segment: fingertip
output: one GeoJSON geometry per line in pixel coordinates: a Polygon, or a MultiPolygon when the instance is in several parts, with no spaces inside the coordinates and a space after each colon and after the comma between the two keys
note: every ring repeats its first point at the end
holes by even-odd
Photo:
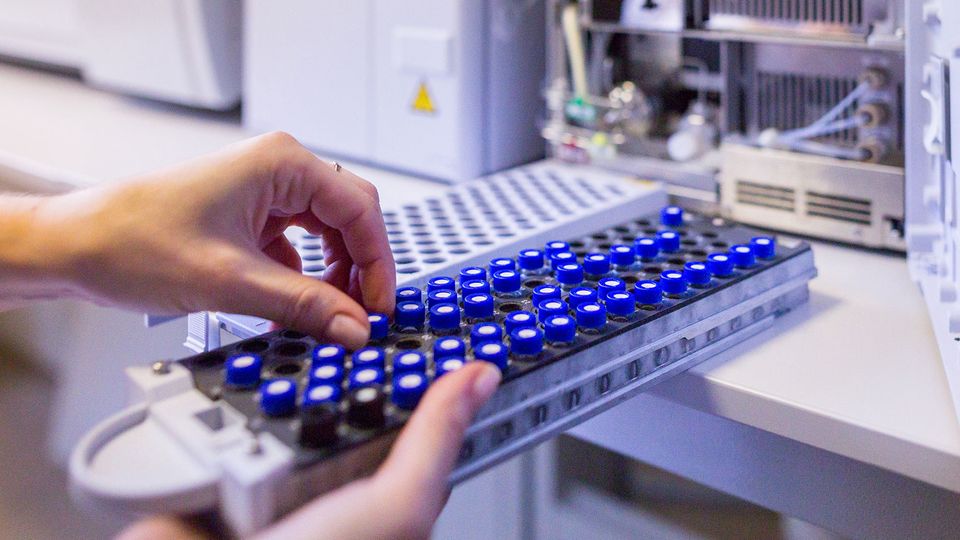
{"type": "Polygon", "coordinates": [[[339,313],[334,316],[329,323],[324,333],[325,337],[341,343],[346,347],[350,349],[356,349],[361,347],[369,340],[370,334],[370,329],[369,322],[365,320],[362,322],[349,315],[343,313],[339,313]]]}
{"type": "Polygon", "coordinates": [[[488,362],[480,361],[476,363],[484,364],[474,378],[472,390],[476,404],[478,408],[484,404],[492,395],[498,387],[502,379],[502,372],[498,367],[488,362]]]}

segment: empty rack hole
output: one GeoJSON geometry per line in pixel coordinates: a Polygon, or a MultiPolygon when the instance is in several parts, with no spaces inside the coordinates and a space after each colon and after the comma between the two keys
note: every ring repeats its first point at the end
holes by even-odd
{"type": "Polygon", "coordinates": [[[280,333],[281,337],[288,339],[292,339],[297,340],[307,338],[306,334],[293,330],[285,330],[280,333]]]}
{"type": "Polygon", "coordinates": [[[226,356],[223,352],[213,351],[195,357],[190,360],[190,364],[199,367],[213,367],[218,366],[226,361],[226,356]]]}
{"type": "Polygon", "coordinates": [[[307,352],[307,347],[304,343],[298,342],[286,342],[277,346],[274,351],[277,355],[291,357],[299,356],[307,352]]]}
{"type": "Polygon", "coordinates": [[[254,339],[241,343],[238,347],[240,351],[250,353],[258,353],[266,351],[270,345],[268,341],[261,339],[254,339]]]}
{"type": "Polygon", "coordinates": [[[418,349],[422,346],[422,342],[416,338],[406,338],[399,341],[395,345],[397,349],[406,350],[418,349]]]}
{"type": "Polygon", "coordinates": [[[508,313],[521,310],[522,309],[522,305],[518,303],[509,302],[501,305],[499,310],[504,313],[508,313]]]}
{"type": "Polygon", "coordinates": [[[297,374],[301,371],[302,367],[299,363],[290,362],[288,363],[281,364],[273,368],[273,372],[277,375],[282,376],[288,376],[297,374]]]}

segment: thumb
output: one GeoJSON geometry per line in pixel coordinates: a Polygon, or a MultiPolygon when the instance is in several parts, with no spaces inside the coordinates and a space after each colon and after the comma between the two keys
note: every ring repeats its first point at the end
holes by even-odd
{"type": "Polygon", "coordinates": [[[447,479],[458,457],[465,432],[480,408],[496,390],[501,378],[501,371],[492,364],[477,360],[458,371],[438,379],[426,394],[395,443],[389,456],[375,476],[375,481],[384,483],[387,490],[416,494],[420,505],[414,512],[430,520],[431,525],[444,506],[448,491],[447,479]]]}
{"type": "Polygon", "coordinates": [[[369,338],[370,329],[367,314],[361,306],[342,291],[323,281],[305,276],[263,256],[263,258],[243,264],[238,283],[227,297],[230,305],[228,310],[261,317],[278,322],[283,326],[298,330],[322,339],[340,343],[351,349],[362,347],[369,338]]]}
{"type": "Polygon", "coordinates": [[[478,410],[496,389],[501,377],[499,369],[487,362],[472,362],[459,371],[444,376],[431,386],[392,448],[390,455],[372,479],[356,481],[299,509],[274,526],[261,534],[260,539],[299,539],[316,538],[321,530],[325,537],[366,539],[393,538],[427,538],[447,497],[447,478],[455,462],[464,433],[478,410]],[[370,509],[390,509],[371,518],[370,509]]]}

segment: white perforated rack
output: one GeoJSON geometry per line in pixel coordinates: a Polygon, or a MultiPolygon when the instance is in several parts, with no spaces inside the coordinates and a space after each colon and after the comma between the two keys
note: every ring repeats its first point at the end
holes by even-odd
{"type": "MultiPolygon", "coordinates": [[[[545,160],[439,190],[421,201],[396,207],[384,206],[383,213],[397,267],[399,285],[423,286],[429,278],[469,265],[485,265],[491,258],[516,255],[519,249],[616,225],[639,215],[655,211],[666,204],[666,195],[659,184],[597,169],[545,160]]],[[[242,339],[268,332],[270,323],[260,318],[224,313],[200,313],[189,316],[186,347],[199,352],[219,347],[221,329],[242,339]]],[[[320,278],[325,270],[321,240],[301,229],[291,229],[287,234],[300,254],[305,275],[320,278]]]]}
{"type": "Polygon", "coordinates": [[[956,409],[960,415],[960,253],[958,219],[960,204],[957,181],[960,176],[960,32],[960,5],[954,0],[928,0],[907,3],[907,21],[906,154],[907,160],[906,205],[908,256],[911,273],[919,285],[927,305],[956,409]]]}

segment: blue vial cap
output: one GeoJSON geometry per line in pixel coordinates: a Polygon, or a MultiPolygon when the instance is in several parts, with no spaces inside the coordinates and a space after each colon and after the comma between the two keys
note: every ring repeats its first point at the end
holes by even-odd
{"type": "Polygon", "coordinates": [[[377,313],[372,313],[368,315],[368,319],[370,326],[370,339],[376,341],[386,338],[389,328],[389,321],[386,315],[377,313]]]}
{"type": "Polygon", "coordinates": [[[612,264],[616,266],[630,266],[634,264],[636,255],[633,246],[620,244],[612,246],[609,251],[612,264]]]}
{"type": "Polygon", "coordinates": [[[555,274],[556,280],[562,285],[572,286],[582,283],[584,278],[584,271],[581,265],[574,263],[564,264],[557,267],[555,274]]]}
{"type": "Polygon", "coordinates": [[[439,339],[434,342],[433,351],[435,361],[440,358],[453,357],[464,357],[466,350],[464,342],[460,338],[454,337],[445,337],[439,339]]]}
{"type": "Polygon", "coordinates": [[[492,317],[494,312],[494,298],[488,294],[479,293],[481,294],[472,294],[464,298],[463,305],[464,314],[467,318],[480,319],[484,319],[492,317]]]}
{"type": "Polygon", "coordinates": [[[359,388],[376,385],[383,385],[385,378],[384,371],[376,367],[366,367],[359,370],[355,369],[351,371],[349,378],[348,386],[351,391],[359,388]]]}
{"type": "Polygon", "coordinates": [[[398,304],[404,302],[422,302],[422,292],[419,288],[413,287],[403,287],[396,290],[396,303],[398,304]]]}
{"type": "Polygon", "coordinates": [[[313,349],[312,356],[313,364],[330,364],[343,365],[345,356],[345,350],[341,345],[333,344],[319,344],[313,349]]]}
{"type": "Polygon", "coordinates": [[[677,232],[671,231],[664,231],[657,234],[657,240],[661,251],[668,253],[678,252],[680,248],[680,236],[677,232]]]}
{"type": "Polygon", "coordinates": [[[378,347],[366,347],[355,351],[352,355],[352,362],[354,371],[359,368],[372,367],[383,368],[385,364],[385,355],[384,350],[378,347]]]}
{"type": "Polygon", "coordinates": [[[661,223],[666,226],[671,227],[677,227],[683,225],[683,209],[677,206],[667,206],[662,208],[660,213],[661,223]]]}
{"type": "Polygon", "coordinates": [[[265,381],[260,387],[260,407],[263,413],[269,416],[284,416],[292,413],[296,408],[296,400],[297,388],[296,383],[293,379],[287,378],[278,378],[265,381]]]}
{"type": "Polygon", "coordinates": [[[683,272],[684,277],[688,283],[694,286],[705,286],[709,284],[711,280],[711,273],[705,262],[693,261],[695,262],[688,262],[684,265],[683,272]]]}
{"type": "Polygon", "coordinates": [[[440,330],[449,330],[458,328],[460,324],[460,308],[455,304],[447,304],[436,305],[430,308],[430,326],[435,329],[440,330]]]}
{"type": "Polygon", "coordinates": [[[309,375],[309,385],[311,386],[320,384],[335,385],[339,386],[343,379],[344,375],[344,370],[341,366],[334,364],[323,364],[312,368],[309,375]]]}
{"type": "Polygon", "coordinates": [[[491,323],[477,323],[471,328],[470,337],[471,347],[476,348],[480,343],[491,342],[500,342],[502,339],[502,329],[498,324],[490,322],[491,323]]]}
{"type": "Polygon", "coordinates": [[[527,327],[514,330],[510,333],[510,351],[513,356],[534,356],[539,354],[543,348],[544,335],[540,330],[534,327],[527,327]]]}
{"type": "Polygon", "coordinates": [[[461,295],[466,296],[473,294],[482,293],[489,294],[491,289],[489,283],[485,280],[469,280],[461,283],[461,295]]]}
{"type": "Polygon", "coordinates": [[[465,360],[462,358],[451,357],[449,358],[445,358],[436,363],[434,378],[435,379],[439,378],[446,374],[461,369],[465,364],[465,360]]]}
{"type": "Polygon", "coordinates": [[[751,239],[750,244],[756,256],[761,259],[770,259],[774,257],[776,253],[776,242],[774,238],[769,236],[758,236],[751,239]]]}
{"type": "Polygon", "coordinates": [[[662,299],[662,288],[658,282],[649,280],[644,280],[637,283],[634,290],[634,295],[637,303],[644,305],[651,305],[658,304],[662,299]]]}
{"type": "Polygon", "coordinates": [[[492,363],[498,367],[503,371],[507,370],[509,352],[508,348],[503,344],[499,342],[488,342],[481,344],[473,349],[474,357],[478,360],[484,361],[492,363]]]}
{"type": "Polygon", "coordinates": [[[501,270],[516,270],[516,264],[514,260],[510,258],[495,258],[489,261],[489,266],[491,274],[493,274],[501,270]]]}
{"type": "Polygon", "coordinates": [[[585,273],[593,276],[606,275],[610,270],[610,260],[607,255],[600,253],[589,253],[584,258],[583,265],[585,273]]]}
{"type": "Polygon", "coordinates": [[[462,287],[463,283],[474,280],[478,280],[485,281],[487,276],[486,270],[484,268],[477,266],[463,267],[459,273],[459,281],[462,287]]]}
{"type": "Polygon", "coordinates": [[[735,266],[739,268],[746,268],[754,266],[756,263],[755,255],[750,245],[733,245],[728,252],[735,266]]]}
{"type": "Polygon", "coordinates": [[[566,252],[570,250],[570,246],[567,242],[554,240],[555,241],[548,241],[545,245],[545,252],[548,257],[556,253],[562,252],[566,252]]]}
{"type": "Polygon", "coordinates": [[[448,290],[455,291],[456,287],[453,278],[445,276],[439,276],[431,278],[428,282],[427,289],[428,293],[439,290],[448,290]]]}
{"type": "Polygon", "coordinates": [[[548,299],[543,301],[537,306],[538,320],[542,323],[550,317],[558,315],[563,315],[568,313],[569,307],[563,300],[557,299],[548,299]]]}
{"type": "Polygon", "coordinates": [[[543,251],[532,249],[521,250],[518,257],[519,268],[523,270],[537,270],[543,267],[545,259],[543,251]]]}
{"type": "Polygon", "coordinates": [[[505,318],[503,323],[507,334],[511,334],[516,329],[526,327],[531,327],[537,324],[536,318],[533,313],[526,311],[515,311],[508,314],[505,318]]]}
{"type": "Polygon", "coordinates": [[[646,237],[644,238],[639,238],[634,241],[634,247],[637,254],[641,259],[648,260],[656,258],[659,253],[660,249],[658,240],[655,238],[650,238],[646,237]]]}
{"type": "Polygon", "coordinates": [[[546,341],[550,343],[573,343],[576,333],[576,324],[570,316],[564,314],[562,315],[554,315],[548,318],[544,322],[544,331],[546,341]]]}
{"type": "Polygon", "coordinates": [[[225,383],[230,386],[235,387],[253,387],[260,383],[261,372],[262,368],[262,359],[259,355],[253,354],[240,354],[231,356],[226,360],[226,366],[225,383]]]}
{"type": "Polygon", "coordinates": [[[613,315],[624,317],[633,314],[636,310],[636,306],[634,296],[624,291],[613,291],[606,297],[605,304],[608,312],[613,315]]]}
{"type": "Polygon", "coordinates": [[[729,276],[733,273],[734,267],[732,258],[727,253],[715,253],[709,255],[707,258],[707,266],[711,273],[716,276],[723,277],[729,276]]]}
{"type": "Polygon", "coordinates": [[[624,281],[618,278],[603,278],[598,283],[598,297],[602,300],[606,298],[610,293],[618,291],[626,291],[626,285],[624,281]]]}
{"type": "Polygon", "coordinates": [[[570,307],[574,309],[583,303],[596,302],[598,298],[596,290],[585,287],[578,287],[571,290],[567,300],[570,307]]]}
{"type": "Polygon", "coordinates": [[[538,306],[543,300],[552,299],[560,299],[562,295],[562,291],[559,287],[552,285],[541,285],[533,288],[532,301],[534,306],[538,306]]]}
{"type": "Polygon", "coordinates": [[[402,372],[394,375],[392,387],[391,401],[400,409],[411,410],[415,408],[426,391],[429,384],[429,381],[424,373],[416,372],[402,372]]]}
{"type": "Polygon", "coordinates": [[[663,293],[676,295],[683,294],[687,289],[687,281],[682,272],[675,270],[666,270],[660,274],[660,283],[663,293]]]}
{"type": "Polygon", "coordinates": [[[510,293],[518,291],[521,285],[521,277],[519,273],[514,270],[500,270],[493,273],[493,290],[500,293],[510,293]]]}
{"type": "Polygon", "coordinates": [[[403,302],[396,305],[395,313],[395,323],[398,328],[409,328],[422,329],[424,325],[425,315],[425,309],[422,303],[416,302],[403,302]]]}
{"type": "Polygon", "coordinates": [[[551,268],[555,270],[560,266],[566,264],[577,264],[577,257],[574,253],[567,251],[559,252],[550,255],[551,268]]]}
{"type": "Polygon", "coordinates": [[[601,328],[607,321],[607,309],[601,304],[594,302],[585,302],[577,307],[577,326],[584,328],[601,328]]]}
{"type": "Polygon", "coordinates": [[[405,351],[394,354],[392,364],[394,373],[412,371],[425,372],[427,367],[427,359],[425,355],[418,351],[405,351]]]}
{"type": "Polygon", "coordinates": [[[331,403],[336,404],[341,400],[342,391],[340,386],[337,382],[336,384],[321,384],[311,385],[304,393],[302,406],[306,408],[317,405],[331,403]]]}
{"type": "Polygon", "coordinates": [[[589,302],[578,305],[576,309],[576,319],[578,326],[583,328],[594,329],[602,327],[606,321],[606,308],[601,304],[594,302],[589,302]]]}
{"type": "Polygon", "coordinates": [[[428,293],[428,307],[432,307],[440,304],[447,303],[457,304],[457,298],[458,300],[456,291],[445,289],[435,290],[428,293]]]}

